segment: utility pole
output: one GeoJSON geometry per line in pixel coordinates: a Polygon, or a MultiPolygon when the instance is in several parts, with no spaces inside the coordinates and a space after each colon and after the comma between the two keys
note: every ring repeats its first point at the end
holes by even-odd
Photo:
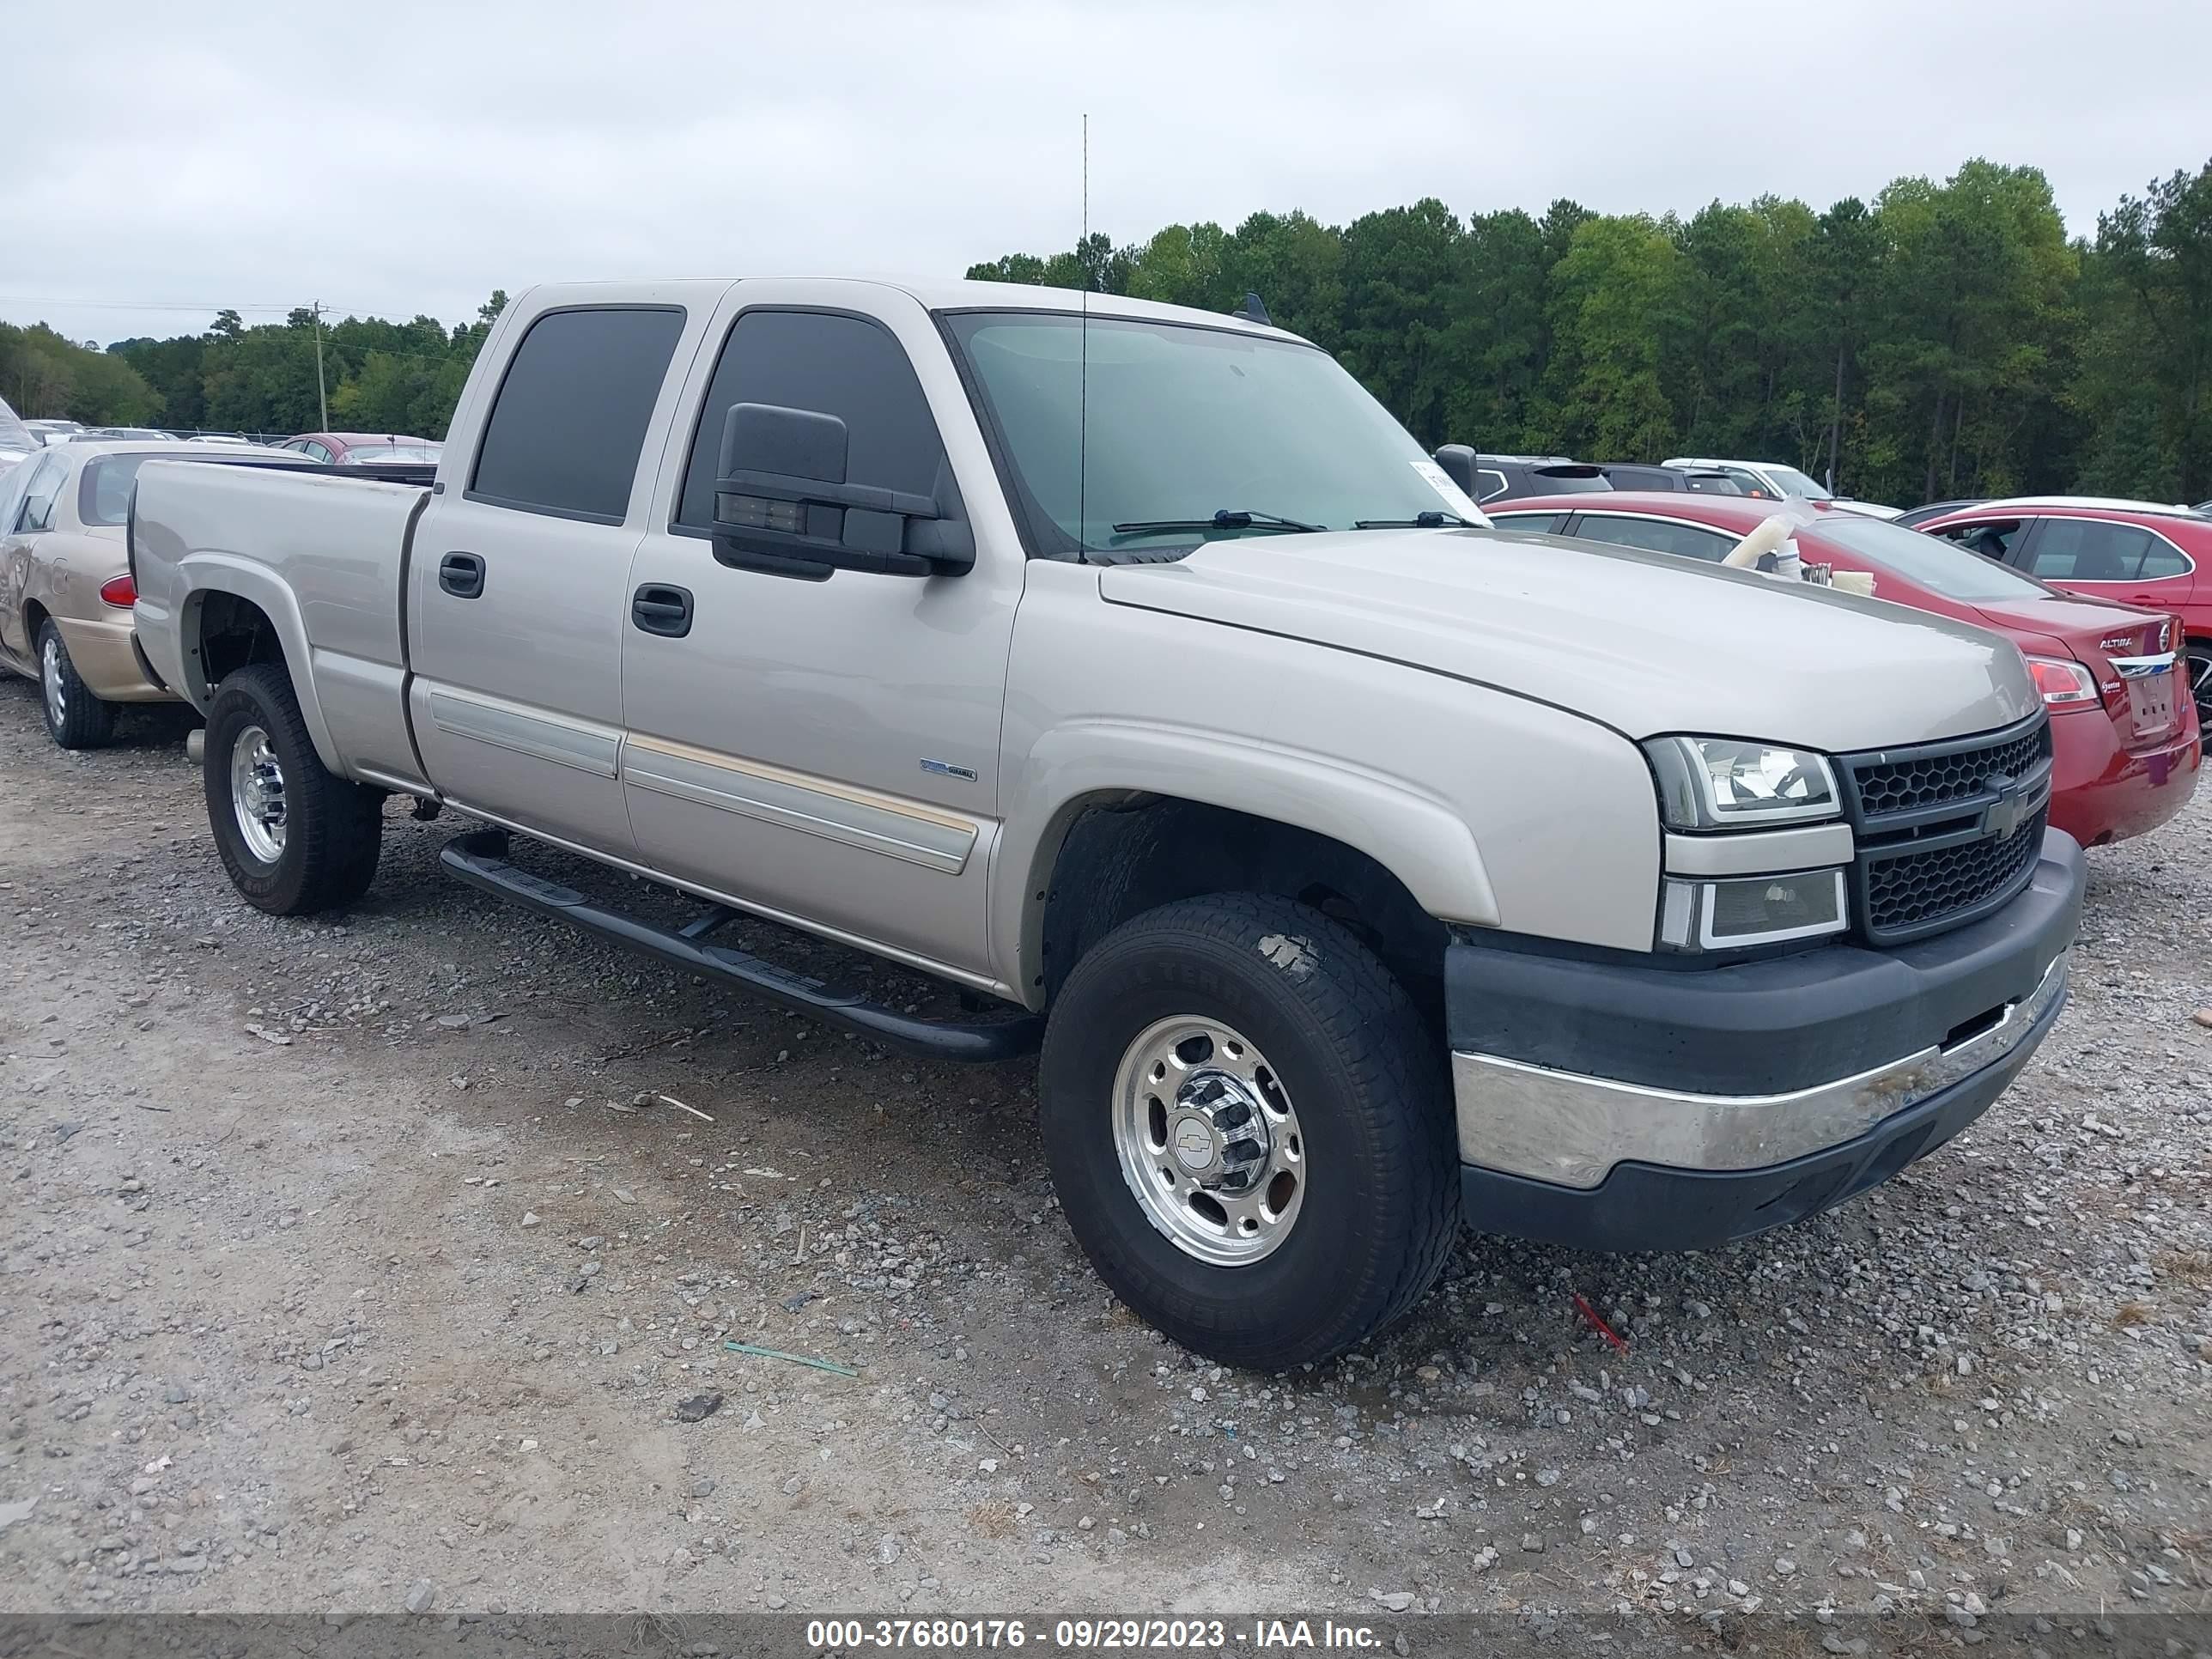
{"type": "Polygon", "coordinates": [[[325,380],[320,319],[324,309],[318,300],[312,307],[314,320],[319,405],[320,416],[320,429],[328,431],[329,422],[325,380]]]}

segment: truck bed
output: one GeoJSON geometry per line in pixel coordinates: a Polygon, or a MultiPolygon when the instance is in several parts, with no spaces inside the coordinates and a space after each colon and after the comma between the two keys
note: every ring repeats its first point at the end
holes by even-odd
{"type": "Polygon", "coordinates": [[[196,588],[216,588],[258,607],[270,618],[292,660],[313,663],[313,675],[300,676],[304,710],[327,765],[416,781],[417,769],[406,729],[402,686],[405,671],[404,617],[409,541],[416,517],[430,494],[424,485],[334,466],[236,467],[152,461],[139,473],[131,533],[139,640],[160,678],[204,712],[214,689],[199,664],[187,659],[197,618],[177,614],[179,598],[196,588]]]}

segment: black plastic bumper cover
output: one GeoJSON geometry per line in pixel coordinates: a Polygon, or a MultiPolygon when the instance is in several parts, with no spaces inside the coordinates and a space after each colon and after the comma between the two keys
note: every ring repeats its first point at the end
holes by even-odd
{"type": "Polygon", "coordinates": [[[1709,1249],[1817,1214],[1872,1188],[1937,1147],[1978,1117],[2012,1081],[2063,1011],[2063,999],[2047,1012],[2015,1049],[1984,1069],[1896,1114],[1851,1141],[1778,1164],[1744,1171],[1700,1171],[1623,1163],[1594,1189],[1575,1189],[1468,1165],[1461,1167],[1466,1224],[1475,1230],[1600,1252],[1670,1251],[1709,1249]]]}
{"type": "Polygon", "coordinates": [[[1869,1070],[1942,1041],[1960,1025],[2029,994],[2076,932],[2086,870],[2080,846],[2061,831],[2046,831],[2031,884],[2001,911],[1957,930],[1884,951],[1844,944],[1790,956],[1698,971],[1569,959],[1463,942],[1446,951],[1446,1023],[1452,1049],[1656,1088],[1721,1095],[1784,1093],[1869,1070]]]}

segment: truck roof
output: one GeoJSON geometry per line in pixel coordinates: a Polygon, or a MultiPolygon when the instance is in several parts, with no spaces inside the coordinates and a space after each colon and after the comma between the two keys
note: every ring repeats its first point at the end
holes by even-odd
{"type": "MultiPolygon", "coordinates": [[[[744,279],[789,283],[818,283],[829,288],[846,285],[903,292],[930,310],[1005,309],[1079,313],[1087,309],[1091,315],[1196,324],[1282,339],[1299,340],[1303,337],[1275,326],[1257,325],[1237,316],[1118,295],[1034,285],[927,276],[780,274],[744,279]]],[[[671,289],[728,287],[738,277],[544,283],[523,295],[533,312],[564,305],[669,301],[671,289]]]]}

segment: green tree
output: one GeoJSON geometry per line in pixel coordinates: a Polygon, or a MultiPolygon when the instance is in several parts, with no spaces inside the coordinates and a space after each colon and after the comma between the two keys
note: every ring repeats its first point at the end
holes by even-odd
{"type": "Polygon", "coordinates": [[[1686,261],[1668,227],[1641,215],[1591,217],[1577,227],[1565,255],[1553,270],[1549,306],[1553,344],[1531,434],[1545,447],[1610,459],[1662,457],[1679,441],[1676,417],[1661,373],[1670,340],[1680,341],[1687,333],[1686,261]]]}
{"type": "Polygon", "coordinates": [[[2075,405],[2088,415],[2097,436],[2083,464],[2084,476],[2106,487],[2164,498],[2196,501],[2212,492],[2212,161],[2193,175],[2179,171],[2100,217],[2083,285],[2088,322],[2075,405]]]}

